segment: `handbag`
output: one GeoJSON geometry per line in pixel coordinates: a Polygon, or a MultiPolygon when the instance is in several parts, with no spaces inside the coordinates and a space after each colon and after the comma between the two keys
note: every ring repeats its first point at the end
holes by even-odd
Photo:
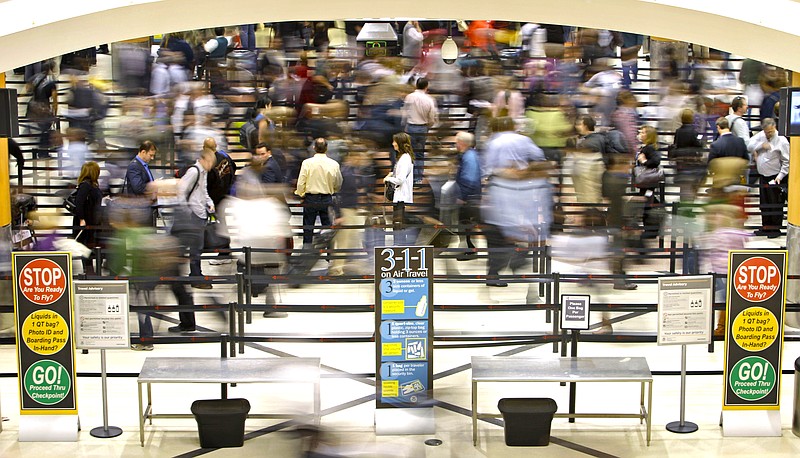
{"type": "Polygon", "coordinates": [[[227,248],[230,243],[230,238],[221,235],[217,232],[218,222],[214,221],[208,221],[204,229],[204,249],[218,249],[227,248]]]}
{"type": "Polygon", "coordinates": [[[77,215],[77,203],[78,187],[71,191],[68,195],[64,197],[63,206],[69,213],[73,215],[77,215]]]}
{"type": "Polygon", "coordinates": [[[656,186],[664,180],[664,171],[660,166],[656,168],[648,168],[642,165],[637,165],[634,169],[634,185],[641,188],[651,188],[656,186]]]}
{"type": "Polygon", "coordinates": [[[389,202],[393,202],[395,191],[397,186],[394,184],[390,182],[385,182],[384,185],[384,196],[386,201],[389,202]]]}

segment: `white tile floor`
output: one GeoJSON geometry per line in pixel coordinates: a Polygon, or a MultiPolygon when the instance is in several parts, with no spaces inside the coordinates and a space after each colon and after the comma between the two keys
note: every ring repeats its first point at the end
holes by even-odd
{"type": "MultiPolygon", "coordinates": [[[[580,419],[571,424],[565,419],[553,420],[551,444],[546,448],[506,447],[501,426],[480,421],[478,448],[471,445],[469,357],[513,352],[521,356],[552,356],[552,344],[435,350],[434,374],[445,374],[435,381],[436,434],[421,436],[375,436],[374,431],[374,379],[346,375],[374,373],[374,343],[273,343],[248,345],[242,357],[267,357],[285,355],[321,357],[324,368],[322,386],[322,426],[328,434],[327,449],[342,456],[421,457],[516,457],[539,453],[545,456],[754,456],[791,456],[800,454],[800,440],[791,433],[794,376],[782,376],[781,417],[783,436],[778,438],[724,438],[718,424],[721,406],[722,376],[689,376],[687,384],[686,420],[699,424],[699,432],[682,436],[664,430],[666,423],[679,419],[680,377],[671,375],[655,375],[652,444],[645,446],[645,427],[633,419],[580,419]],[[425,446],[424,440],[436,437],[444,442],[439,447],[425,446]]],[[[248,419],[246,426],[247,439],[243,448],[208,451],[200,449],[193,419],[158,419],[146,429],[145,448],[139,446],[135,376],[146,356],[219,356],[219,344],[158,344],[153,352],[108,351],[109,423],[124,430],[123,436],[106,440],[89,436],[89,429],[102,425],[102,405],[99,374],[100,352],[77,355],[79,415],[83,428],[77,443],[18,443],[19,411],[15,348],[0,347],[0,399],[3,415],[9,418],[0,434],[0,457],[34,456],[54,450],[73,456],[195,456],[208,453],[218,457],[251,454],[286,457],[299,456],[303,444],[276,421],[248,419]]],[[[374,317],[368,313],[290,313],[287,319],[266,319],[256,315],[247,332],[372,332],[374,317]]],[[[547,331],[544,311],[495,311],[491,312],[437,312],[435,322],[437,330],[486,331],[547,331]]],[[[645,356],[653,372],[680,370],[680,348],[641,344],[583,343],[579,347],[580,356],[645,356]]],[[[309,392],[302,387],[274,385],[241,385],[229,389],[229,396],[247,398],[256,407],[293,412],[308,409],[309,392]]],[[[612,384],[579,384],[577,403],[579,411],[636,411],[639,391],[631,386],[612,384]]],[[[489,300],[520,303],[528,290],[521,283],[502,289],[450,283],[436,285],[435,295],[437,303],[485,303],[489,300]]],[[[321,285],[281,291],[284,303],[369,303],[373,290],[367,285],[321,285]]],[[[563,410],[567,406],[568,388],[552,384],[481,385],[480,411],[494,411],[500,397],[553,397],[563,410]]],[[[154,385],[155,408],[160,412],[187,412],[192,400],[219,397],[218,385],[154,385]]],[[[722,370],[723,362],[722,344],[717,342],[715,353],[708,353],[705,346],[689,346],[688,371],[722,370]]],[[[595,300],[654,302],[655,285],[642,285],[637,292],[616,292],[605,286],[589,289],[595,300]]],[[[655,313],[615,323],[615,332],[655,330],[655,313]]],[[[221,332],[227,329],[224,319],[216,313],[198,313],[198,325],[221,332]]],[[[234,293],[230,287],[218,286],[211,292],[194,290],[198,303],[210,300],[209,294],[224,301],[234,293]]],[[[784,369],[789,369],[800,352],[800,343],[784,344],[784,369]]],[[[477,273],[483,269],[483,260],[457,263],[462,272],[477,273]]],[[[223,274],[233,269],[233,265],[204,266],[205,274],[223,274]]],[[[157,333],[164,335],[169,323],[158,320],[157,333]]],[[[168,294],[164,294],[165,304],[174,301],[168,294]]]]}

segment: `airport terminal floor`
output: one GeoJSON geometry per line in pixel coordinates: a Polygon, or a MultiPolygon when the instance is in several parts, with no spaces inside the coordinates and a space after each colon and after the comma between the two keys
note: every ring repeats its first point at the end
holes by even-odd
{"type": "MultiPolygon", "coordinates": [[[[360,342],[325,342],[318,338],[303,342],[248,342],[236,358],[312,357],[321,359],[321,398],[320,441],[314,450],[321,456],[364,457],[601,457],[678,456],[684,457],[751,456],[769,457],[800,456],[800,439],[791,432],[795,377],[789,373],[781,375],[780,418],[782,437],[723,437],[720,421],[724,383],[724,341],[715,340],[712,353],[707,345],[688,345],[685,420],[698,424],[698,432],[677,435],[664,429],[666,424],[680,419],[681,391],[681,347],[610,339],[580,342],[576,355],[583,357],[645,358],[653,375],[651,415],[652,437],[648,446],[646,424],[633,418],[578,418],[573,424],[564,418],[553,419],[550,443],[545,447],[510,447],[505,444],[503,425],[498,419],[478,421],[477,445],[473,445],[471,359],[476,356],[533,357],[557,357],[553,342],[510,344],[501,342],[448,349],[447,342],[438,342],[433,356],[435,433],[420,435],[375,435],[375,342],[364,341],[374,332],[375,315],[363,312],[346,313],[290,312],[286,318],[267,318],[256,312],[245,330],[249,333],[320,336],[351,336],[360,342]],[[441,445],[426,445],[428,439],[440,439],[441,445]]],[[[137,376],[147,357],[220,357],[220,343],[188,343],[157,343],[152,351],[107,350],[108,392],[108,424],[123,429],[122,436],[106,439],[92,437],[88,431],[104,424],[99,351],[76,352],[78,414],[80,429],[78,442],[56,443],[18,442],[20,401],[15,346],[0,346],[0,409],[4,420],[0,434],[0,457],[25,457],[57,453],[62,456],[186,457],[203,456],[247,456],[299,457],[309,450],[309,441],[297,432],[306,425],[313,398],[310,387],[300,384],[240,384],[228,387],[228,398],[247,398],[254,413],[266,410],[298,414],[295,419],[268,420],[251,418],[246,421],[245,440],[242,448],[202,449],[194,419],[159,418],[145,424],[143,447],[140,442],[137,376]]],[[[466,332],[488,335],[545,335],[554,328],[545,310],[507,310],[444,310],[434,314],[436,332],[453,336],[466,332]]],[[[525,304],[531,300],[529,284],[513,281],[505,288],[491,288],[481,283],[438,282],[434,287],[434,302],[437,306],[471,304],[478,306],[525,304]]],[[[371,304],[374,300],[374,284],[356,282],[335,284],[309,284],[296,289],[281,285],[270,286],[278,304],[371,304]]],[[[577,383],[576,410],[585,413],[639,412],[640,391],[627,383],[577,383]]],[[[538,397],[555,399],[561,413],[568,408],[570,387],[552,383],[481,383],[478,411],[496,413],[500,398],[538,397]]],[[[165,383],[152,386],[154,413],[188,413],[193,400],[219,398],[219,384],[165,383]]],[[[637,281],[639,288],[632,291],[617,290],[604,282],[563,283],[561,294],[590,294],[593,303],[624,304],[656,303],[657,285],[653,279],[637,281]]],[[[637,311],[611,312],[614,335],[635,336],[658,329],[657,314],[637,311]]],[[[197,331],[186,335],[199,337],[229,332],[228,315],[214,311],[197,311],[197,331]]],[[[435,260],[434,271],[480,276],[486,273],[485,255],[464,261],[435,260]]],[[[238,300],[235,284],[214,284],[213,290],[191,290],[197,304],[225,304],[238,300]]],[[[667,258],[652,258],[630,266],[628,275],[656,275],[670,271],[667,258]]],[[[179,323],[176,313],[155,312],[155,336],[175,336],[166,329],[179,323]]],[[[800,355],[800,341],[784,342],[782,371],[794,371],[794,360],[800,355]]],[[[202,272],[209,276],[234,276],[237,263],[213,265],[204,257],[202,272]]],[[[782,249],[786,242],[784,236],[772,239],[757,237],[750,242],[748,248],[782,249]]],[[[553,260],[550,272],[575,273],[584,268],[553,260]]],[[[155,303],[175,303],[168,289],[159,286],[155,303]]],[[[326,262],[321,259],[311,271],[325,276],[326,262]]],[[[598,331],[600,319],[592,315],[592,331],[598,331]]],[[[135,314],[130,315],[131,330],[138,329],[135,314]]],[[[795,337],[799,331],[787,327],[795,337]]]]}
{"type": "MultiPolygon", "coordinates": [[[[791,433],[794,376],[782,375],[781,408],[782,437],[723,437],[720,425],[723,375],[691,375],[687,378],[685,419],[700,426],[694,434],[675,434],[664,429],[667,423],[679,420],[680,390],[680,346],[656,346],[654,343],[580,343],[578,356],[645,357],[652,371],[674,374],[653,376],[652,443],[647,447],[645,425],[634,419],[578,419],[573,424],[562,418],[553,419],[550,445],[543,448],[505,446],[502,427],[495,422],[479,421],[479,446],[472,447],[470,407],[470,361],[472,356],[554,357],[552,344],[434,350],[436,433],[416,436],[376,436],[374,430],[374,379],[359,375],[374,372],[374,343],[250,343],[238,358],[299,356],[322,358],[321,425],[333,456],[416,457],[520,457],[527,456],[580,457],[680,456],[685,457],[735,456],[792,457],[800,453],[800,440],[791,433]],[[441,446],[426,446],[425,439],[441,439],[441,446]]],[[[88,430],[103,425],[99,350],[76,356],[78,406],[81,430],[77,443],[18,443],[19,401],[16,377],[0,378],[2,415],[9,418],[0,434],[0,455],[7,457],[46,455],[56,448],[62,456],[299,456],[304,446],[282,420],[247,419],[244,448],[201,450],[196,425],[193,419],[157,419],[145,428],[145,447],[139,445],[136,375],[146,357],[219,356],[219,343],[158,344],[152,352],[108,350],[108,423],[123,429],[122,436],[102,440],[91,436],[88,430]]],[[[253,318],[247,332],[359,334],[372,329],[374,318],[370,313],[339,314],[289,313],[288,318],[253,318]]],[[[489,312],[442,312],[435,315],[437,330],[466,330],[491,332],[546,332],[553,325],[546,323],[545,311],[493,311],[489,312]]],[[[229,398],[248,398],[254,412],[266,408],[289,412],[308,412],[311,396],[308,386],[241,384],[229,388],[229,398]]],[[[581,412],[636,411],[639,392],[629,384],[611,383],[578,383],[576,408],[581,412]]],[[[555,383],[481,384],[480,411],[495,412],[500,397],[551,397],[563,411],[567,408],[569,388],[555,383]]],[[[437,304],[458,304],[465,296],[478,303],[520,303],[528,293],[525,284],[513,284],[503,289],[437,283],[435,293],[437,304]]],[[[218,398],[218,384],[162,384],[153,386],[153,406],[156,413],[187,412],[193,400],[218,398]]],[[[374,293],[371,285],[335,286],[312,285],[297,289],[280,289],[281,300],[290,303],[339,302],[368,302],[374,293]]],[[[651,301],[656,292],[656,284],[644,284],[636,291],[617,291],[608,286],[576,286],[565,291],[592,295],[592,301],[624,302],[651,301]]],[[[705,345],[688,346],[688,371],[720,371],[723,367],[723,342],[717,341],[711,354],[705,345]]],[[[656,328],[656,314],[618,313],[613,319],[615,334],[656,328]]],[[[228,329],[223,315],[215,312],[197,313],[198,333],[228,329]]],[[[208,302],[211,294],[219,301],[232,300],[236,291],[217,287],[209,291],[197,291],[197,301],[208,302]]],[[[0,372],[7,374],[16,372],[15,347],[3,345],[0,372]]],[[[792,369],[800,344],[788,341],[784,346],[783,370],[792,369]]],[[[178,322],[172,313],[155,320],[157,335],[166,334],[166,328],[178,322]]],[[[458,263],[461,271],[478,273],[483,267],[483,259],[458,263]]],[[[224,274],[234,268],[230,265],[205,266],[209,275],[224,274]]],[[[663,268],[654,262],[638,268],[636,273],[652,273],[663,268]]]]}

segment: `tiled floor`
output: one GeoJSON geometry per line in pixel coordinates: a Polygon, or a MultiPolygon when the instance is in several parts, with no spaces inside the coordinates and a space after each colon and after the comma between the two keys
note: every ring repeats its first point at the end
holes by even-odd
{"type": "MultiPolygon", "coordinates": [[[[323,358],[322,422],[328,450],[341,456],[422,457],[511,457],[538,454],[545,456],[754,456],[790,456],[800,454],[800,440],[791,433],[794,376],[782,376],[782,438],[724,438],[718,425],[721,406],[722,375],[692,375],[687,380],[686,420],[699,424],[699,432],[682,436],[665,431],[665,424],[679,419],[680,379],[674,375],[655,375],[652,444],[645,446],[646,428],[634,419],[578,419],[574,424],[562,419],[553,420],[551,444],[546,448],[506,447],[501,427],[486,421],[479,422],[479,446],[472,447],[470,408],[470,357],[474,355],[552,356],[552,344],[435,350],[436,433],[422,436],[376,436],[374,432],[374,379],[358,376],[374,372],[374,343],[273,343],[248,345],[242,357],[313,356],[323,358]],[[441,446],[426,446],[425,439],[440,438],[441,446]]],[[[196,456],[204,453],[219,456],[259,455],[297,457],[305,445],[282,421],[247,420],[247,439],[243,448],[212,450],[200,449],[193,419],[158,419],[146,427],[145,448],[139,446],[135,376],[147,356],[219,356],[219,344],[158,344],[153,352],[108,351],[109,424],[123,428],[121,437],[100,440],[89,435],[90,428],[103,425],[98,351],[77,355],[79,415],[82,428],[78,443],[18,443],[19,410],[14,347],[0,347],[0,398],[3,416],[9,417],[0,436],[0,456],[35,456],[56,449],[68,456],[196,456]]],[[[270,319],[255,316],[247,332],[371,333],[374,319],[370,313],[290,313],[288,318],[270,319]]],[[[489,312],[436,312],[436,330],[469,331],[548,331],[544,311],[493,311],[489,312]]],[[[680,370],[680,348],[653,344],[583,343],[579,347],[580,356],[645,356],[653,372],[680,370]]],[[[229,396],[248,398],[255,411],[260,408],[292,412],[308,410],[309,391],[301,386],[241,385],[229,389],[229,396]]],[[[577,407],[583,412],[637,411],[639,390],[619,383],[578,384],[577,407]]],[[[435,285],[436,303],[522,302],[527,292],[525,285],[518,284],[502,289],[451,283],[435,285]]],[[[281,291],[283,303],[369,303],[372,293],[370,285],[319,285],[281,291]]],[[[564,411],[569,389],[555,384],[481,384],[480,411],[495,411],[498,398],[519,396],[552,397],[564,411]]],[[[157,412],[188,412],[192,400],[219,397],[218,385],[154,385],[154,406],[157,412]]],[[[654,301],[655,285],[645,283],[635,292],[616,292],[607,287],[573,287],[575,291],[591,293],[594,301],[654,301]]],[[[704,345],[688,347],[688,371],[720,371],[723,366],[722,342],[710,354],[704,345]]],[[[655,330],[655,313],[632,318],[621,313],[614,332],[655,330]]],[[[231,287],[222,285],[210,291],[194,291],[199,303],[226,300],[234,294],[231,287]]],[[[224,331],[227,323],[217,312],[198,313],[198,324],[210,330],[224,331]]],[[[784,344],[784,369],[791,369],[800,351],[800,344],[784,344]]],[[[482,259],[457,264],[464,273],[477,273],[483,269],[482,259]]],[[[233,269],[233,265],[204,266],[205,274],[224,274],[233,269]]],[[[167,313],[156,332],[162,335],[175,320],[167,313]]],[[[165,304],[174,300],[164,293],[165,304]]]]}

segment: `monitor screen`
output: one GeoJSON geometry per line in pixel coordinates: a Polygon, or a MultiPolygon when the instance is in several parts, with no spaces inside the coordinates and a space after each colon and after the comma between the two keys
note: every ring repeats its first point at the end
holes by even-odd
{"type": "Polygon", "coordinates": [[[800,136],[800,87],[787,87],[780,90],[780,101],[778,121],[779,134],[786,136],[800,136]]]}

